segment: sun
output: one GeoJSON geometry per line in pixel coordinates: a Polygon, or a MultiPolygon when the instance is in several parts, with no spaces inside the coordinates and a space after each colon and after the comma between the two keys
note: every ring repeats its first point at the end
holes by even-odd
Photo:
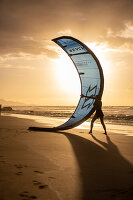
{"type": "Polygon", "coordinates": [[[73,63],[69,57],[65,54],[64,53],[60,55],[58,59],[55,59],[55,72],[58,83],[60,86],[63,91],[64,89],[64,92],[69,94],[71,95],[73,94],[80,95],[81,91],[81,86],[79,76],[75,67],[73,63]]]}
{"type": "MultiPolygon", "coordinates": [[[[80,79],[75,66],[74,65],[74,64],[67,54],[63,52],[62,51],[60,55],[59,53],[59,57],[58,59],[54,59],[54,63],[55,69],[54,73],[56,78],[56,83],[57,81],[58,85],[63,92],[69,95],[80,95],[81,93],[81,86],[80,79]]],[[[105,47],[101,45],[97,45],[96,43],[88,43],[90,44],[86,44],[94,53],[96,55],[100,62],[102,67],[105,79],[108,79],[109,77],[109,68],[107,60],[105,57],[105,47]]]]}

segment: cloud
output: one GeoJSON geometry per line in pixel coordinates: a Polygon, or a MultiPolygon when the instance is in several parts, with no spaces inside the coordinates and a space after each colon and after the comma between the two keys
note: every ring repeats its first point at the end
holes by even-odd
{"type": "Polygon", "coordinates": [[[0,68],[12,68],[12,65],[5,63],[0,63],[0,68]]]}
{"type": "Polygon", "coordinates": [[[6,63],[0,63],[0,69],[26,69],[33,70],[36,68],[32,66],[30,66],[26,65],[28,66],[24,65],[14,65],[6,63]]]}
{"type": "Polygon", "coordinates": [[[109,37],[115,37],[113,38],[117,37],[128,38],[133,38],[133,25],[132,25],[129,23],[125,23],[125,29],[120,31],[116,33],[114,32],[110,29],[108,30],[107,35],[109,37]]]}
{"type": "Polygon", "coordinates": [[[126,40],[125,38],[119,37],[113,38],[111,37],[106,40],[104,38],[104,40],[106,44],[106,49],[107,47],[106,51],[114,52],[118,53],[116,52],[123,53],[129,53],[133,54],[133,39],[130,39],[126,40]]]}
{"type": "Polygon", "coordinates": [[[108,50],[111,49],[109,50],[121,52],[126,52],[133,53],[133,26],[132,26],[128,23],[126,24],[125,25],[125,29],[122,30],[118,32],[116,32],[110,29],[108,30],[106,35],[103,38],[102,35],[99,39],[100,42],[104,42],[108,47],[108,50]]]}
{"type": "Polygon", "coordinates": [[[69,29],[65,29],[67,30],[62,30],[57,33],[60,35],[70,35],[68,36],[73,35],[72,31],[69,29]]]}
{"type": "Polygon", "coordinates": [[[128,44],[128,48],[130,49],[132,44],[132,38],[126,36],[130,33],[125,31],[129,23],[131,28],[133,24],[133,0],[114,0],[110,1],[102,0],[70,0],[66,1],[58,0],[51,0],[47,1],[43,0],[29,0],[31,1],[23,0],[2,0],[0,3],[0,56],[23,53],[28,54],[35,55],[43,54],[51,57],[55,57],[58,55],[51,49],[47,48],[47,41],[49,41],[53,38],[57,37],[63,34],[66,34],[75,36],[83,41],[107,41],[113,48],[118,47],[122,45],[128,44]],[[112,35],[107,35],[109,28],[115,36],[114,38],[112,35]]]}

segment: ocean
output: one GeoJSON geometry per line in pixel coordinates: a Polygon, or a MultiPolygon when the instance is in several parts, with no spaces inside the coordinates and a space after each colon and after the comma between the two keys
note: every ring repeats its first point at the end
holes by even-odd
{"type": "MultiPolygon", "coordinates": [[[[57,125],[61,124],[69,119],[73,113],[76,107],[72,106],[13,106],[13,111],[8,112],[4,112],[4,115],[9,114],[24,118],[29,118],[42,123],[44,122],[46,118],[50,121],[54,121],[57,125]]],[[[117,133],[125,133],[129,135],[133,135],[133,106],[103,106],[103,108],[105,123],[108,129],[112,131],[117,130],[117,133]]],[[[79,128],[84,129],[82,128],[87,128],[89,129],[91,118],[88,119],[88,120],[78,127],[79,128]]],[[[101,129],[101,125],[99,120],[97,120],[95,124],[94,130],[99,129],[101,129]]]]}

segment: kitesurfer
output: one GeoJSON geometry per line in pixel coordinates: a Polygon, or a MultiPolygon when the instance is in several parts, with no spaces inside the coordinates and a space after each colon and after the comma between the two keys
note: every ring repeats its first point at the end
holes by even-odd
{"type": "Polygon", "coordinates": [[[0,114],[1,116],[2,107],[0,104],[0,114]]]}
{"type": "Polygon", "coordinates": [[[102,111],[102,103],[101,99],[98,95],[95,97],[90,97],[94,99],[95,99],[94,108],[95,106],[96,112],[91,121],[90,129],[89,134],[91,134],[92,133],[93,125],[96,119],[97,120],[99,117],[101,122],[101,123],[105,132],[104,134],[108,135],[107,134],[106,127],[104,121],[104,115],[102,111]]]}

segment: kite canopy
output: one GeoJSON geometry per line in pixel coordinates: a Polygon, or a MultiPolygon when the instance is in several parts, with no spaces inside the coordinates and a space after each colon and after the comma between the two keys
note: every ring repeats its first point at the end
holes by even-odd
{"type": "Polygon", "coordinates": [[[72,37],[68,36],[64,36],[57,38],[53,39],[53,41],[59,45],[68,55],[74,64],[77,70],[80,79],[81,85],[81,94],[78,105],[77,106],[73,114],[68,121],[67,121],[63,124],[57,127],[51,128],[31,127],[30,126],[29,130],[40,131],[55,131],[69,129],[75,127],[79,125],[89,118],[93,113],[95,110],[94,105],[95,101],[95,97],[98,95],[100,99],[102,96],[104,85],[104,81],[103,72],[99,61],[93,52],[84,44],[78,40],[72,37]]]}
{"type": "Polygon", "coordinates": [[[95,98],[98,95],[101,99],[103,93],[104,81],[103,72],[99,61],[92,51],[84,44],[78,40],[72,37],[68,36],[61,36],[63,37],[56,38],[51,41],[53,41],[59,45],[68,55],[71,59],[75,66],[79,75],[80,80],[81,84],[81,94],[79,102],[73,114],[68,121],[61,125],[55,128],[59,129],[67,129],[72,128],[77,126],[86,120],[92,115],[95,110],[94,106],[95,98]]]}

